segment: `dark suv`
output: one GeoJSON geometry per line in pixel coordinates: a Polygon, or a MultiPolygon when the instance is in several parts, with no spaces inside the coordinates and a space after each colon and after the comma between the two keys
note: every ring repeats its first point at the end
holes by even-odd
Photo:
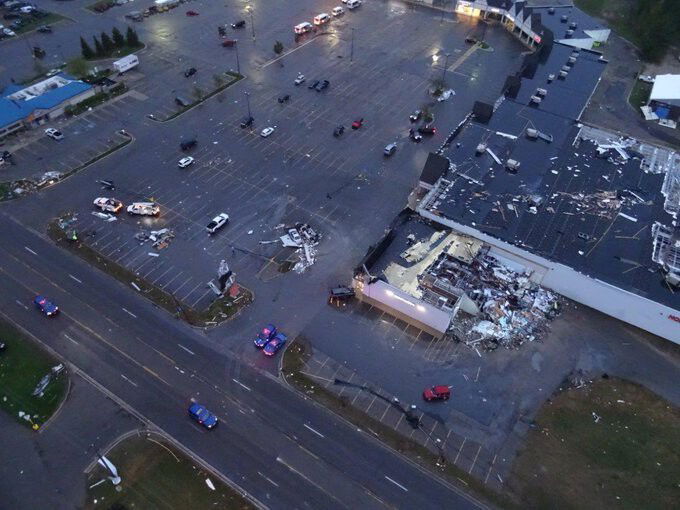
{"type": "Polygon", "coordinates": [[[254,119],[251,115],[250,117],[244,118],[240,125],[240,127],[244,129],[247,128],[251,127],[254,121],[254,119]]]}
{"type": "Polygon", "coordinates": [[[319,92],[327,88],[328,87],[330,82],[327,80],[321,80],[314,88],[319,92]]]}
{"type": "Polygon", "coordinates": [[[180,144],[181,150],[186,152],[187,151],[194,148],[197,144],[197,140],[193,139],[189,139],[191,140],[186,140],[181,142],[180,144]]]}

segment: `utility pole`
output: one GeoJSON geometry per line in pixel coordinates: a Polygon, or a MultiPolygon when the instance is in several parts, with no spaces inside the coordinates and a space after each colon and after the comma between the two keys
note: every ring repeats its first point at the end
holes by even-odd
{"type": "Polygon", "coordinates": [[[241,73],[240,68],[240,64],[238,48],[238,41],[236,41],[235,45],[236,55],[237,71],[240,76],[241,73]]]}
{"type": "Polygon", "coordinates": [[[353,62],[354,42],[354,34],[355,28],[351,28],[351,45],[350,62],[353,62]]]}
{"type": "Polygon", "coordinates": [[[444,64],[442,79],[443,84],[445,85],[446,71],[447,73],[448,64],[448,60],[450,56],[450,53],[446,53],[445,66],[444,64]]]}
{"type": "Polygon", "coordinates": [[[246,97],[248,113],[248,118],[252,117],[250,108],[249,97],[249,92],[245,91],[244,92],[244,93],[246,97]]]}

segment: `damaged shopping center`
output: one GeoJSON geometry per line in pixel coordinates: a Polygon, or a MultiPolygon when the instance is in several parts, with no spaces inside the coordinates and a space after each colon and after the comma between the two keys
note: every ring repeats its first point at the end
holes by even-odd
{"type": "Polygon", "coordinates": [[[356,272],[357,295],[434,334],[450,330],[468,342],[489,338],[501,345],[538,338],[554,308],[553,292],[680,344],[680,154],[624,135],[586,126],[579,120],[607,62],[594,53],[553,43],[538,50],[539,59],[530,55],[519,74],[507,80],[495,105],[476,104],[471,115],[466,118],[436,154],[430,154],[415,194],[419,199],[408,226],[415,244],[427,239],[427,253],[412,266],[401,254],[400,229],[395,226],[369,253],[356,272]],[[438,242],[431,241],[432,231],[446,232],[438,242]]]}
{"type": "Polygon", "coordinates": [[[535,284],[530,271],[494,252],[491,247],[473,238],[450,231],[405,210],[385,241],[389,243],[376,261],[371,260],[373,252],[369,254],[355,280],[362,299],[401,317],[416,318],[419,327],[436,336],[446,333],[475,348],[489,350],[499,347],[514,348],[526,341],[539,340],[549,321],[558,311],[558,296],[535,284]]]}

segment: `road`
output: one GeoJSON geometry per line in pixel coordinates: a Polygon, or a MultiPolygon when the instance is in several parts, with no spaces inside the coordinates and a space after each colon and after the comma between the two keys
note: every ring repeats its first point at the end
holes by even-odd
{"type": "MultiPolygon", "coordinates": [[[[117,399],[126,403],[134,412],[170,436],[203,461],[216,468],[266,506],[280,508],[380,508],[386,506],[417,508],[476,508],[482,506],[453,487],[444,484],[378,444],[364,432],[357,431],[323,409],[307,401],[272,377],[244,364],[224,353],[221,357],[208,347],[201,333],[172,318],[145,300],[51,243],[48,239],[21,226],[6,215],[1,215],[0,229],[10,242],[0,247],[0,306],[1,314],[43,341],[117,399]],[[187,418],[184,409],[191,397],[201,400],[221,418],[221,424],[213,433],[202,430],[187,418]],[[54,320],[46,319],[31,307],[32,296],[41,291],[58,302],[63,313],[54,320]]],[[[96,409],[85,409],[83,414],[96,413],[96,409]]]]}

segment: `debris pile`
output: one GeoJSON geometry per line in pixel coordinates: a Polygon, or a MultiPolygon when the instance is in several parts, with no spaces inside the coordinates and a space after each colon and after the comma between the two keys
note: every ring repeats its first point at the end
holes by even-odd
{"type": "Polygon", "coordinates": [[[531,274],[523,268],[512,268],[502,263],[484,246],[471,258],[455,257],[451,249],[441,253],[437,259],[419,278],[423,291],[423,298],[435,306],[446,306],[445,299],[456,301],[447,305],[454,309],[456,303],[471,315],[470,319],[461,321],[458,317],[454,318],[450,334],[474,349],[493,350],[501,346],[510,349],[517,348],[525,342],[540,339],[547,329],[548,322],[558,314],[558,296],[530,281],[531,274]]]}
{"type": "Polygon", "coordinates": [[[152,242],[152,246],[158,250],[166,248],[169,244],[169,243],[175,236],[174,232],[167,228],[165,228],[160,230],[147,232],[143,230],[135,234],[134,238],[140,242],[140,245],[150,241],[152,242]]]}
{"type": "Polygon", "coordinates": [[[51,368],[50,372],[44,376],[38,383],[32,393],[32,395],[41,398],[50,382],[60,374],[64,370],[64,366],[62,363],[51,368]]]}
{"type": "Polygon", "coordinates": [[[292,268],[298,273],[302,273],[315,262],[316,252],[315,248],[319,243],[321,236],[306,223],[298,223],[293,227],[287,229],[287,233],[279,238],[284,247],[296,248],[295,252],[300,258],[292,268]]]}

